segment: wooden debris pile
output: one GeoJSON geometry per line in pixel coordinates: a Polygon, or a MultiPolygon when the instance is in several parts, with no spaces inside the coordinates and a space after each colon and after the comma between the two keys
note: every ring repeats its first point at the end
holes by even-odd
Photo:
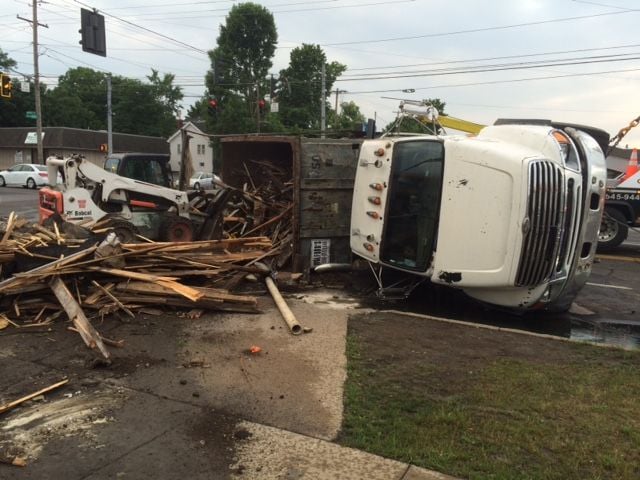
{"type": "Polygon", "coordinates": [[[224,232],[226,237],[238,237],[259,236],[268,237],[279,253],[275,263],[278,268],[282,267],[292,255],[293,230],[293,182],[292,173],[289,169],[278,166],[272,163],[255,160],[243,161],[241,166],[233,172],[234,183],[242,185],[242,189],[236,190],[229,198],[224,217],[224,232]]]}
{"type": "Polygon", "coordinates": [[[150,307],[166,309],[187,309],[190,316],[197,316],[205,310],[240,312],[258,312],[256,297],[231,293],[248,274],[264,275],[264,270],[253,265],[277,253],[268,237],[256,237],[176,243],[149,242],[145,243],[120,244],[114,235],[78,239],[62,233],[56,224],[54,231],[41,226],[31,225],[12,214],[5,222],[0,221],[0,267],[2,271],[0,285],[0,323],[9,324],[17,328],[28,328],[48,326],[65,311],[84,341],[108,358],[101,336],[91,326],[90,319],[112,314],[135,317],[134,311],[150,307]],[[18,268],[25,264],[34,268],[18,268]]]}

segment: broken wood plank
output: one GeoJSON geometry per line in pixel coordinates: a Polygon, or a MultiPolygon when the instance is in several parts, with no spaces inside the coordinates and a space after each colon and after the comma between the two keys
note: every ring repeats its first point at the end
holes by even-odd
{"type": "Polygon", "coordinates": [[[15,226],[16,220],[16,216],[14,212],[12,211],[9,216],[8,220],[7,221],[7,226],[4,234],[1,240],[0,241],[0,245],[3,245],[9,238],[15,226]]]}
{"type": "MultiPolygon", "coordinates": [[[[257,305],[257,298],[250,296],[231,294],[224,290],[204,287],[191,287],[200,293],[202,300],[208,300],[253,305],[257,305]]],[[[173,293],[167,288],[162,286],[161,284],[131,281],[133,282],[122,282],[116,285],[116,289],[123,292],[132,293],[137,293],[149,295],[154,295],[165,296],[173,293]]]]}
{"type": "Polygon", "coordinates": [[[93,279],[91,283],[99,289],[103,291],[103,293],[113,300],[116,304],[122,310],[129,316],[132,318],[135,318],[135,314],[132,312],[124,305],[110,292],[105,288],[97,282],[93,279]]]}
{"type": "MultiPolygon", "coordinates": [[[[54,274],[57,268],[61,268],[89,255],[94,252],[97,247],[94,246],[75,253],[66,257],[59,258],[59,259],[25,272],[32,275],[41,274],[43,278],[51,274],[54,274]]],[[[22,278],[15,276],[1,282],[0,283],[0,293],[3,293],[12,287],[21,286],[25,283],[30,283],[22,278]]]]}
{"type": "Polygon", "coordinates": [[[76,301],[60,277],[55,277],[48,283],[70,319],[79,331],[80,335],[87,346],[92,349],[97,349],[107,361],[110,357],[110,354],[101,339],[100,335],[91,324],[85,315],[81,307],[76,301]]]}
{"type": "Polygon", "coordinates": [[[20,398],[16,400],[0,406],[0,414],[4,413],[29,400],[43,394],[47,393],[64,385],[69,382],[69,379],[65,379],[35,392],[20,398]]]}
{"type": "Polygon", "coordinates": [[[97,271],[111,275],[153,283],[166,287],[193,301],[199,300],[204,295],[192,287],[177,283],[173,277],[163,277],[117,269],[91,267],[90,270],[97,271]]]}

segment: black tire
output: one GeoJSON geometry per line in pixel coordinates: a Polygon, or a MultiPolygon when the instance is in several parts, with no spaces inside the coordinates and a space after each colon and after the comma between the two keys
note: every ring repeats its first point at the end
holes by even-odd
{"type": "Polygon", "coordinates": [[[4,177],[0,176],[0,187],[6,187],[6,183],[4,177]]]}
{"type": "Polygon", "coordinates": [[[199,191],[200,191],[200,184],[199,182],[195,182],[194,185],[194,190],[199,191]]]}
{"type": "Polygon", "coordinates": [[[28,177],[26,184],[26,188],[31,189],[36,189],[37,187],[37,185],[34,179],[30,177],[29,179],[28,177]]]}
{"type": "Polygon", "coordinates": [[[611,250],[619,246],[628,237],[628,230],[627,221],[623,214],[618,209],[612,208],[605,208],[604,216],[603,215],[598,238],[598,251],[606,251],[611,250]]]}
{"type": "Polygon", "coordinates": [[[176,216],[167,218],[163,223],[162,228],[163,233],[161,238],[165,241],[172,242],[191,242],[194,238],[194,228],[192,222],[185,218],[176,216]]]}
{"type": "Polygon", "coordinates": [[[135,243],[137,239],[138,230],[134,225],[127,221],[123,220],[113,220],[107,225],[109,229],[113,230],[116,235],[121,243],[135,243]]]}

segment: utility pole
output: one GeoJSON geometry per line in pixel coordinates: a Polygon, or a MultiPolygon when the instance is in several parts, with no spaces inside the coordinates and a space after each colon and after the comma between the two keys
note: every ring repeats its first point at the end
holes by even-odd
{"type": "Polygon", "coordinates": [[[108,144],[107,152],[109,155],[113,153],[113,142],[112,119],[112,78],[109,72],[106,77],[107,87],[107,123],[108,139],[107,146],[108,144]]]}
{"type": "Polygon", "coordinates": [[[260,99],[260,89],[259,82],[257,82],[256,85],[256,102],[255,106],[256,108],[257,128],[257,133],[260,133],[261,129],[260,128],[260,116],[261,114],[259,105],[260,99]]]}
{"type": "Polygon", "coordinates": [[[321,118],[320,122],[321,138],[325,138],[326,120],[326,114],[325,110],[326,106],[326,76],[325,65],[324,60],[322,64],[321,75],[321,118]]]}
{"type": "Polygon", "coordinates": [[[21,17],[18,14],[17,18],[31,23],[33,32],[33,52],[34,74],[35,101],[36,119],[37,156],[35,163],[40,164],[44,163],[43,154],[42,131],[42,115],[39,74],[39,60],[38,37],[38,25],[48,29],[48,25],[38,23],[37,16],[37,0],[32,0],[32,18],[31,20],[21,17]]]}

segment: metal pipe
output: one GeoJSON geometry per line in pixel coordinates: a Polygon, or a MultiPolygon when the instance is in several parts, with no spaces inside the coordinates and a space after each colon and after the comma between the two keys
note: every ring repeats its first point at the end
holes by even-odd
{"type": "Polygon", "coordinates": [[[344,272],[353,270],[352,264],[348,263],[327,263],[325,264],[318,265],[313,268],[313,271],[317,273],[330,272],[344,272]]]}
{"type": "Polygon", "coordinates": [[[298,322],[295,316],[288,306],[271,277],[267,276],[265,280],[266,285],[283,318],[287,324],[292,334],[297,335],[301,334],[303,332],[303,328],[298,322]]]}

